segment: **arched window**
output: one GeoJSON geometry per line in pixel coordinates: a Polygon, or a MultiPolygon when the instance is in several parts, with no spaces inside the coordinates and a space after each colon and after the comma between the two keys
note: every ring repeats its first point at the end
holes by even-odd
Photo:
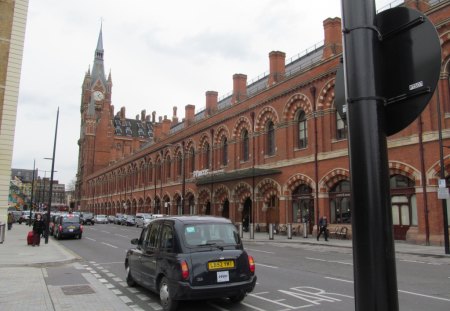
{"type": "Polygon", "coordinates": [[[340,115],[336,110],[336,139],[340,140],[348,138],[347,137],[347,126],[343,119],[342,119],[340,115]]]}
{"type": "Polygon", "coordinates": [[[190,171],[193,172],[195,171],[195,151],[194,147],[191,147],[189,152],[190,160],[190,171]]]}
{"type": "Polygon", "coordinates": [[[227,166],[228,162],[228,149],[227,138],[225,137],[223,137],[222,142],[222,164],[223,166],[227,166]]]}
{"type": "Polygon", "coordinates": [[[171,178],[171,160],[170,156],[167,156],[165,160],[166,164],[165,166],[166,168],[166,178],[171,178]]]}
{"type": "Polygon", "coordinates": [[[242,161],[248,161],[249,159],[249,135],[247,130],[245,128],[242,132],[242,153],[242,161]]]}
{"type": "Polygon", "coordinates": [[[297,130],[298,136],[297,147],[301,149],[302,148],[306,148],[308,141],[307,143],[308,138],[307,127],[307,122],[306,118],[305,113],[304,111],[300,111],[297,117],[297,130]]]}
{"type": "Polygon", "coordinates": [[[162,164],[161,159],[158,159],[157,165],[155,167],[155,176],[157,181],[160,181],[161,180],[162,172],[162,164]]]}
{"type": "Polygon", "coordinates": [[[209,143],[205,143],[204,148],[204,162],[203,164],[205,169],[209,169],[210,167],[210,148],[209,143]]]}
{"type": "Polygon", "coordinates": [[[296,187],[292,193],[292,211],[293,213],[292,218],[295,223],[309,222],[314,223],[314,202],[312,194],[312,188],[305,184],[302,184],[296,187]]]}
{"type": "Polygon", "coordinates": [[[331,189],[329,194],[330,200],[330,223],[351,223],[351,216],[350,193],[350,182],[346,180],[342,180],[332,189],[331,189]]]}
{"type": "Polygon", "coordinates": [[[184,161],[183,157],[182,152],[179,152],[177,156],[177,176],[182,176],[183,162],[184,161]]]}
{"type": "Polygon", "coordinates": [[[402,233],[397,226],[417,226],[418,221],[417,216],[417,208],[415,194],[414,181],[404,175],[395,174],[390,177],[391,198],[392,218],[394,229],[394,238],[398,240],[402,240],[406,239],[405,233],[402,233]]]}
{"type": "Polygon", "coordinates": [[[266,131],[267,129],[267,155],[269,155],[270,156],[275,154],[275,132],[274,123],[271,121],[270,120],[267,124],[266,131]]]}
{"type": "Polygon", "coordinates": [[[147,169],[147,175],[148,173],[147,179],[147,183],[153,181],[153,164],[150,162],[149,162],[146,169],[147,169]]]}

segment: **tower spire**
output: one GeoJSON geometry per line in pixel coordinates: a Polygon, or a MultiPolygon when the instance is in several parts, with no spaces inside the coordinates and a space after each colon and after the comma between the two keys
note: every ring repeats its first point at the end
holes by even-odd
{"type": "Polygon", "coordinates": [[[96,84],[99,79],[102,84],[104,85],[102,86],[106,86],[106,78],[104,68],[104,61],[103,57],[104,53],[103,45],[102,30],[102,23],[101,25],[95,52],[94,62],[91,75],[92,75],[92,81],[94,86],[96,84]]]}

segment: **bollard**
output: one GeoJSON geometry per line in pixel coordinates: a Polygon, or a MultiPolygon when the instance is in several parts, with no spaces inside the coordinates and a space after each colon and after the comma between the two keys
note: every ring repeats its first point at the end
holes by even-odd
{"type": "Polygon", "coordinates": [[[241,222],[239,225],[239,234],[242,239],[243,237],[243,225],[241,222]]]}
{"type": "Polygon", "coordinates": [[[251,223],[249,225],[250,239],[254,239],[254,225],[255,224],[251,223]]]}
{"type": "Polygon", "coordinates": [[[287,237],[288,239],[292,239],[292,223],[288,223],[287,226],[287,237]]]}
{"type": "Polygon", "coordinates": [[[303,238],[307,238],[308,237],[307,230],[307,222],[304,222],[303,225],[303,238]]]}
{"type": "Polygon", "coordinates": [[[0,243],[3,243],[5,239],[5,229],[6,225],[5,223],[1,223],[0,221],[0,243]]]}
{"type": "Polygon", "coordinates": [[[273,228],[274,224],[270,223],[269,226],[268,231],[269,229],[269,239],[272,240],[274,239],[274,235],[273,228]]]}

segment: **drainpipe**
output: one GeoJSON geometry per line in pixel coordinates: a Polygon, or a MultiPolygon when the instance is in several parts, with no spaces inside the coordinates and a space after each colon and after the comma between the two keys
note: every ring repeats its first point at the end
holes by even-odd
{"type": "Polygon", "coordinates": [[[426,183],[427,185],[425,170],[424,150],[423,143],[423,129],[422,118],[420,114],[418,123],[419,125],[419,142],[420,156],[421,174],[423,193],[424,207],[425,221],[426,243],[427,246],[430,245],[429,237],[430,235],[429,225],[428,212],[428,203],[427,196],[426,183]]]}
{"type": "Polygon", "coordinates": [[[318,136],[317,121],[318,113],[317,115],[316,94],[316,90],[315,86],[311,86],[310,91],[312,95],[313,101],[313,109],[314,131],[314,168],[315,190],[315,207],[316,219],[315,223],[319,224],[318,223],[319,219],[319,179],[318,181],[319,177],[318,169],[319,171],[318,162],[318,136]]]}

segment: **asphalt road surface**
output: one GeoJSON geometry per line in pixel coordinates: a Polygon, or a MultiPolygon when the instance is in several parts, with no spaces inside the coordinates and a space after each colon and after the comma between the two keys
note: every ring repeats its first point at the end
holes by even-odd
{"type": "MultiPolygon", "coordinates": [[[[354,310],[354,293],[352,257],[351,249],[338,248],[316,245],[291,244],[270,241],[266,242],[250,242],[245,244],[248,253],[255,258],[258,281],[254,291],[241,303],[233,304],[224,299],[195,302],[182,302],[179,311],[209,311],[213,310],[232,311],[254,310],[259,311],[304,310],[311,311],[322,310],[345,311],[354,310]]],[[[99,278],[102,283],[133,309],[161,310],[158,296],[141,287],[130,288],[126,285],[124,263],[126,250],[132,246],[130,240],[139,236],[141,229],[110,224],[97,224],[93,226],[85,226],[82,240],[62,240],[61,243],[84,259],[81,265],[99,278]]],[[[424,256],[404,255],[397,255],[397,278],[400,310],[419,311],[427,310],[438,311],[450,311],[450,260],[446,258],[436,258],[424,256]]],[[[69,283],[71,278],[77,278],[75,271],[63,272],[61,266],[47,269],[55,281],[59,275],[59,282],[64,282],[64,275],[69,283]]]]}

